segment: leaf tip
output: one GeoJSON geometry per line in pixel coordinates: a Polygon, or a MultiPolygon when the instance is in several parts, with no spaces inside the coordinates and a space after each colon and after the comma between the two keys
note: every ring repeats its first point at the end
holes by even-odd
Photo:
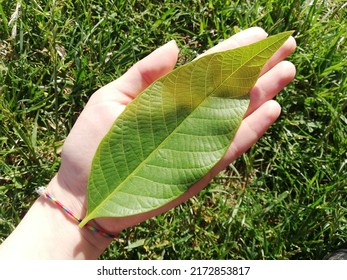
{"type": "Polygon", "coordinates": [[[286,31],[281,34],[283,34],[287,36],[288,38],[292,35],[294,34],[295,30],[288,30],[290,31],[286,31]]]}

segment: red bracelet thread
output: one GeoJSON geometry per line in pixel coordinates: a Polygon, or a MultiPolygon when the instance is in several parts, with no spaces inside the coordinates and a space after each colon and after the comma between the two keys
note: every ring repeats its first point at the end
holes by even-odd
{"type": "MultiPolygon", "coordinates": [[[[71,217],[77,221],[79,223],[83,220],[77,216],[68,208],[60,202],[52,195],[48,193],[47,192],[45,187],[38,187],[37,189],[36,187],[36,192],[42,197],[46,198],[51,201],[60,208],[71,217]]],[[[101,229],[95,227],[87,223],[87,224],[84,226],[90,230],[90,231],[95,232],[105,237],[110,238],[116,238],[117,236],[113,234],[108,233],[101,229]]]]}

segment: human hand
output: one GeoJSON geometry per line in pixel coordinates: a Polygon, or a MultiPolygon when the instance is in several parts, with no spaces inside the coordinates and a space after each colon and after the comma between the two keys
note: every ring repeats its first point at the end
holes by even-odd
{"type": "MultiPolygon", "coordinates": [[[[178,49],[175,43],[171,41],[155,51],[128,70],[123,76],[103,87],[93,94],[74,126],[63,146],[61,167],[57,175],[49,186],[49,191],[56,197],[81,217],[85,217],[87,202],[87,183],[93,157],[100,142],[115,120],[123,110],[127,104],[155,80],[172,70],[176,64],[178,56],[178,49]]],[[[280,113],[280,105],[271,99],[291,81],[295,74],[295,67],[289,62],[283,61],[295,48],[295,40],[291,37],[276,53],[265,66],[260,77],[250,93],[250,104],[240,127],[228,151],[224,157],[207,175],[194,185],[182,196],[168,204],[156,210],[142,214],[123,218],[102,218],[96,219],[97,224],[102,228],[110,232],[116,233],[127,227],[132,226],[144,220],[164,212],[186,200],[197,193],[206,186],[215,175],[252,146],[278,117],[280,113]]],[[[267,34],[260,28],[251,28],[237,34],[206,52],[205,54],[229,49],[250,44],[265,38],[267,34]]]]}

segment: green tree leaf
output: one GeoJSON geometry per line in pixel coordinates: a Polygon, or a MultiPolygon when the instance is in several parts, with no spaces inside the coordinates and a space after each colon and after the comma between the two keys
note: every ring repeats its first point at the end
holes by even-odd
{"type": "Polygon", "coordinates": [[[192,185],[204,176],[222,158],[230,144],[240,124],[249,104],[249,91],[254,85],[265,63],[293,32],[284,32],[253,44],[228,51],[207,55],[185,65],[177,68],[153,83],[125,108],[99,146],[93,160],[88,186],[88,202],[87,215],[80,225],[81,227],[91,219],[99,217],[122,217],[146,212],[160,207],[180,196],[192,185]]]}

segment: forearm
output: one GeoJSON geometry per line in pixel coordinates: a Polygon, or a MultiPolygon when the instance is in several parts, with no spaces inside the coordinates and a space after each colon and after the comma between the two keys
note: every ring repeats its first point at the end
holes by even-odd
{"type": "MultiPolygon", "coordinates": [[[[33,205],[19,225],[9,237],[0,245],[0,259],[97,259],[110,243],[112,239],[104,237],[85,228],[80,228],[77,222],[61,209],[47,199],[40,197],[33,205]]],[[[51,185],[57,182],[53,179],[51,185]]]]}

